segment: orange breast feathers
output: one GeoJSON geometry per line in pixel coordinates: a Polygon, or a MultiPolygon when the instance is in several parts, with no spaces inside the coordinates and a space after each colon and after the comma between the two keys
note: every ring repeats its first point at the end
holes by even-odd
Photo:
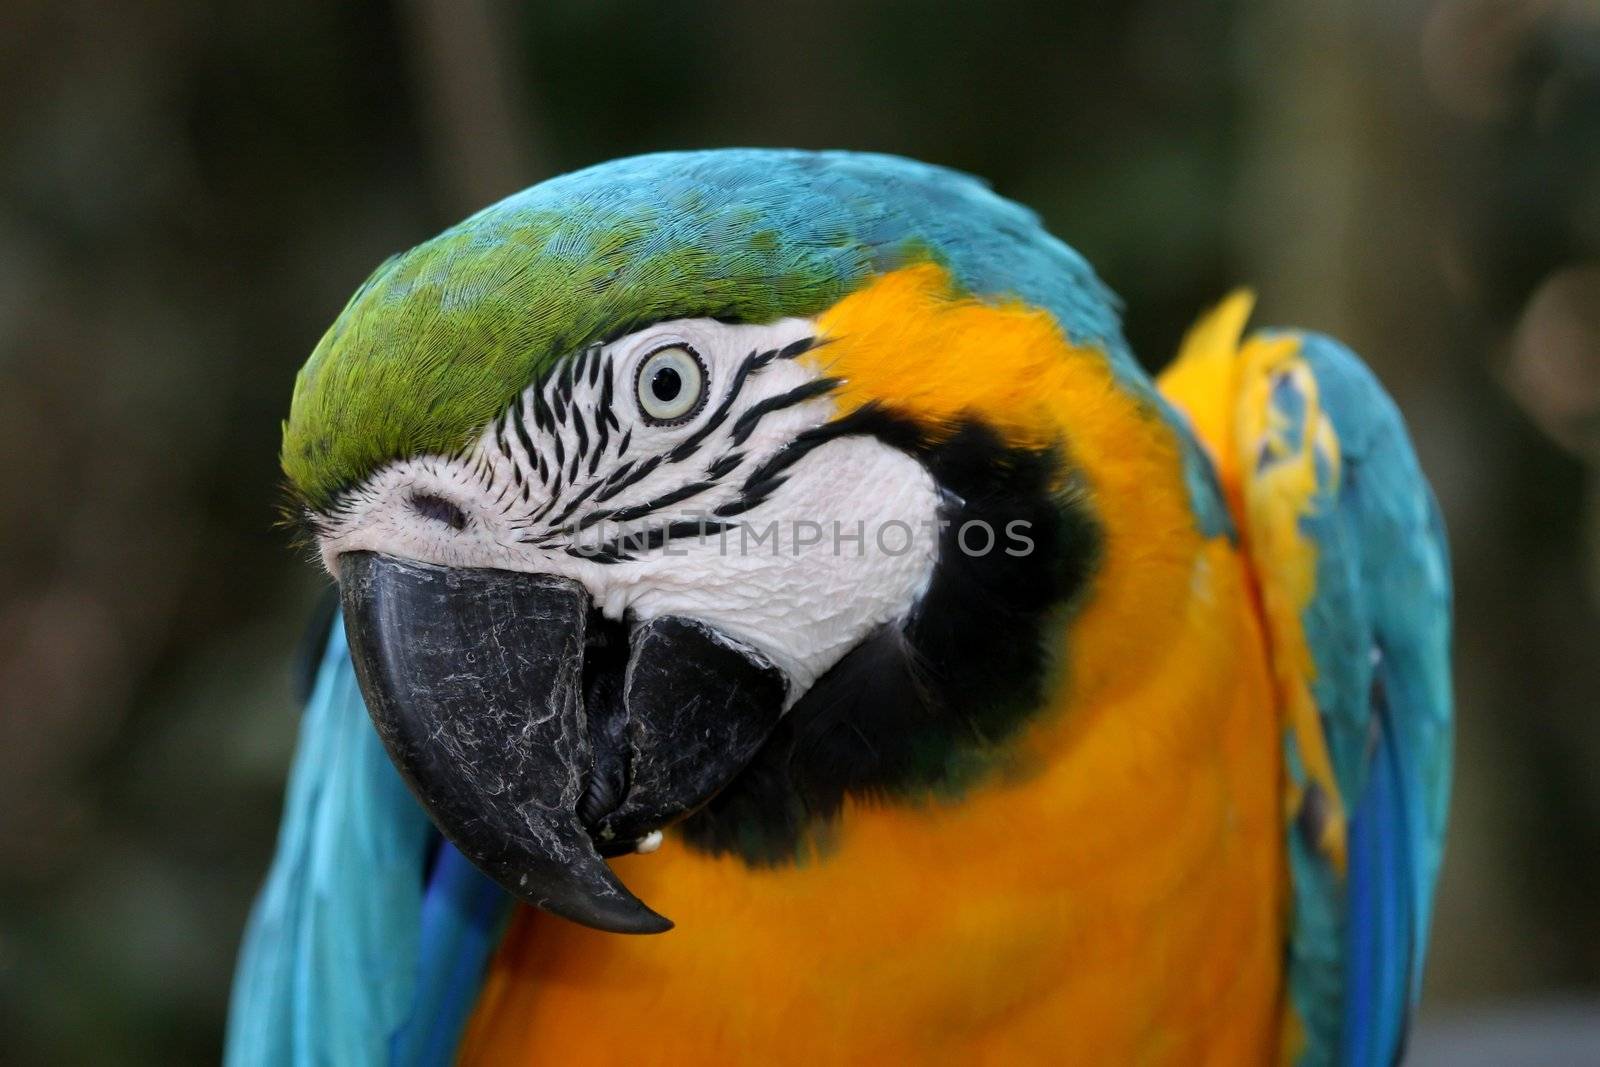
{"type": "Polygon", "coordinates": [[[1101,353],[1071,345],[1043,312],[953,297],[939,267],[921,266],[886,275],[821,316],[828,343],[812,357],[846,380],[842,408],[878,399],[928,422],[977,414],[1015,442],[1062,443],[1104,530],[1104,555],[1085,604],[1065,630],[1055,694],[1018,741],[1006,769],[958,799],[847,805],[826,849],[785,867],[752,869],[736,858],[709,858],[670,838],[659,853],[616,862],[624,881],[679,924],[669,934],[646,938],[603,934],[523,909],[497,955],[461,1055],[470,1064],[935,1063],[1105,1062],[1262,1063],[1278,1049],[1285,891],[1281,842],[1279,733],[1259,621],[1236,546],[1200,535],[1189,510],[1174,431],[1118,384],[1101,353]]]}

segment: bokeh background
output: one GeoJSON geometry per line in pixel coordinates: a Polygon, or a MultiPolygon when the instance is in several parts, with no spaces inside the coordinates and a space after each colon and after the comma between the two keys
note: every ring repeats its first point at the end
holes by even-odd
{"type": "Polygon", "coordinates": [[[5,0],[0,6],[0,848],[0,1062],[163,1064],[215,1061],[238,931],[269,854],[296,723],[289,666],[324,579],[277,525],[276,447],[294,372],[351,291],[381,259],[502,195],[578,165],[650,149],[750,144],[885,149],[967,169],[1038,210],[1126,299],[1128,335],[1152,369],[1166,362],[1195,315],[1240,281],[1259,287],[1259,321],[1332,331],[1368,357],[1404,409],[1453,531],[1459,614],[1459,774],[1418,1058],[1487,1047],[1485,1034],[1574,1050],[1600,1009],[1600,445],[1600,6],[1590,0],[1388,0],[1192,3],[1187,0],[736,3],[438,0],[232,4],[167,0],[5,0]]]}

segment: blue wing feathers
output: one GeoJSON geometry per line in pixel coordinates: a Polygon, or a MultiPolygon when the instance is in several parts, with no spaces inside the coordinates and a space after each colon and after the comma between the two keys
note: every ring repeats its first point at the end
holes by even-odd
{"type": "MultiPolygon", "coordinates": [[[[1317,512],[1302,523],[1318,550],[1316,593],[1302,620],[1317,669],[1313,689],[1350,820],[1342,915],[1342,1014],[1337,1061],[1348,1065],[1392,1064],[1402,1050],[1408,1017],[1420,990],[1434,888],[1441,860],[1449,790],[1452,702],[1449,671],[1451,599],[1448,553],[1436,502],[1419,467],[1398,410],[1368,369],[1347,348],[1323,336],[1299,335],[1301,351],[1317,382],[1320,402],[1338,437],[1339,473],[1317,512]]],[[[1310,875],[1297,864],[1296,879],[1310,875]]]]}
{"type": "Polygon", "coordinates": [[[391,1041],[392,1064],[416,1065],[453,1063],[461,1034],[477,1000],[486,966],[498,942],[510,909],[507,895],[448,843],[440,840],[422,908],[419,980],[413,998],[413,1012],[391,1041]]]}
{"type": "Polygon", "coordinates": [[[1411,1000],[1410,979],[1415,963],[1416,903],[1411,891],[1415,878],[1409,844],[1413,825],[1407,813],[1405,777],[1390,730],[1385,726],[1364,793],[1357,804],[1351,824],[1345,940],[1345,975],[1342,1061],[1348,1064],[1388,1064],[1399,1055],[1411,1000]]]}
{"type": "Polygon", "coordinates": [[[431,1028],[448,1032],[451,1052],[500,922],[482,885],[441,857],[426,888],[422,872],[437,837],[388,759],[369,722],[348,656],[342,624],[335,618],[303,719],[274,861],[247,926],[234,981],[225,1059],[233,1067],[449,1062],[450,1056],[429,1058],[443,1043],[427,1039],[431,1028]]]}

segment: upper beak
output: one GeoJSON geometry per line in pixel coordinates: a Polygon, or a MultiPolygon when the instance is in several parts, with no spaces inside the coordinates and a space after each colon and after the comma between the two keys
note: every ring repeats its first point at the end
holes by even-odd
{"type": "Polygon", "coordinates": [[[747,763],[776,724],[784,707],[787,685],[781,672],[753,649],[687,618],[663,617],[635,626],[621,648],[621,629],[598,620],[581,585],[565,578],[500,570],[444,568],[364,551],[338,556],[338,576],[350,649],[367,708],[393,761],[440,829],[464,854],[515,896],[571,920],[612,932],[659,933],[673,926],[628,891],[601,856],[631,850],[635,841],[705,804],[747,763]]]}

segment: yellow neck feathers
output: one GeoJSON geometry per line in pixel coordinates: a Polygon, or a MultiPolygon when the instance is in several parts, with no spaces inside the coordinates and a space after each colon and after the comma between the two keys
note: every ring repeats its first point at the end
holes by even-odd
{"type": "Polygon", "coordinates": [[[811,356],[848,382],[839,395],[846,409],[876,400],[933,425],[974,414],[1016,443],[1058,447],[1104,530],[1103,559],[1081,610],[1062,635],[1062,673],[1050,706],[1028,728],[1012,771],[952,802],[915,805],[848,804],[830,852],[794,866],[753,870],[734,858],[710,859],[671,841],[658,855],[617,861],[623,880],[679,923],[661,938],[619,938],[524,910],[496,961],[462,1054],[467,1063],[798,1063],[1265,1062],[1278,1047],[1283,911],[1278,727],[1260,627],[1243,563],[1233,544],[1200,536],[1189,508],[1173,429],[1118,385],[1102,353],[1069,344],[1049,316],[1024,306],[955,298],[941,269],[922,265],[885,276],[821,316],[828,343],[811,356]]]}
{"type": "Polygon", "coordinates": [[[1191,595],[1190,576],[1201,546],[1180,473],[1179,445],[1170,426],[1118,383],[1102,351],[1068,342],[1050,314],[1018,303],[990,303],[954,296],[944,270],[927,263],[895,272],[845,299],[820,317],[821,334],[829,341],[809,356],[846,383],[836,395],[845,411],[874,400],[935,427],[969,415],[982,419],[1015,445],[1062,448],[1105,532],[1106,553],[1086,610],[1073,626],[1070,674],[1076,705],[1093,704],[1106,690],[1129,684],[1150,671],[1150,653],[1167,645],[1191,595]]]}

